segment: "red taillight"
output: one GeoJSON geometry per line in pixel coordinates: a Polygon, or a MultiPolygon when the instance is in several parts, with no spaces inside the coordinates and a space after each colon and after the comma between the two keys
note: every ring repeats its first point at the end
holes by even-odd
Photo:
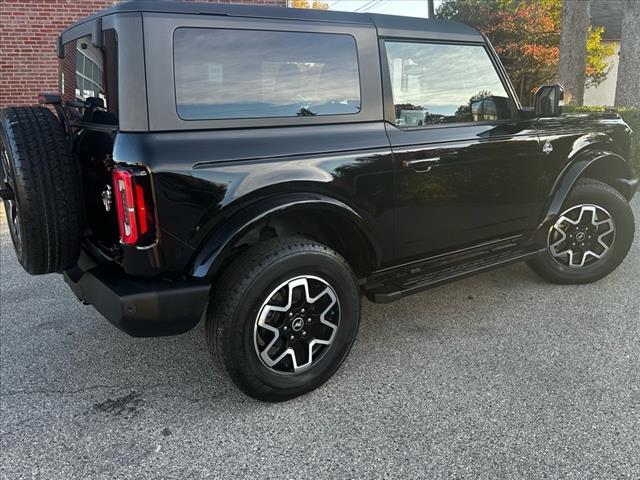
{"type": "Polygon", "coordinates": [[[135,202],[136,216],[138,223],[138,227],[140,235],[145,235],[148,231],[147,214],[147,210],[145,202],[144,194],[144,190],[140,185],[136,184],[135,187],[135,202]]]}
{"type": "Polygon", "coordinates": [[[150,192],[149,179],[146,171],[136,172],[128,168],[117,168],[112,171],[114,192],[121,242],[127,245],[147,245],[153,243],[154,237],[153,227],[154,223],[150,192]]]}

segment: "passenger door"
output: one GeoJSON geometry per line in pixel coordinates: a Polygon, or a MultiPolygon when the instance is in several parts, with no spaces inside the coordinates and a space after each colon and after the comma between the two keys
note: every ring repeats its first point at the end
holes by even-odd
{"type": "Polygon", "coordinates": [[[387,130],[394,156],[394,176],[398,258],[419,258],[521,233],[533,229],[540,207],[537,192],[537,177],[541,148],[530,120],[518,120],[518,104],[510,94],[485,46],[481,44],[452,44],[390,40],[382,42],[383,57],[387,56],[385,85],[387,130]]]}

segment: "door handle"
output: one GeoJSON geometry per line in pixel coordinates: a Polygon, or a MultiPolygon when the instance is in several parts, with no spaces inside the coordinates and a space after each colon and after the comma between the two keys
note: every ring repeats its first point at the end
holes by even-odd
{"type": "Polygon", "coordinates": [[[430,157],[432,158],[409,160],[404,160],[402,163],[404,168],[413,168],[416,172],[423,173],[429,172],[433,166],[437,165],[440,161],[440,157],[430,157]]]}

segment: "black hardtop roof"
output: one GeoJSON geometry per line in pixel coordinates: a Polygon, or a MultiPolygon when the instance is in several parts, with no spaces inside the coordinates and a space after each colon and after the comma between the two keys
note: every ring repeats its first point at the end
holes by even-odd
{"type": "Polygon", "coordinates": [[[311,21],[317,21],[372,25],[376,26],[381,36],[386,36],[430,38],[436,40],[451,40],[480,42],[484,40],[482,34],[472,27],[456,21],[418,18],[402,16],[322,10],[289,8],[269,6],[187,2],[168,0],[130,0],[98,12],[70,26],[68,30],[79,24],[107,15],[125,12],[150,12],[175,14],[222,15],[230,16],[311,21]]]}

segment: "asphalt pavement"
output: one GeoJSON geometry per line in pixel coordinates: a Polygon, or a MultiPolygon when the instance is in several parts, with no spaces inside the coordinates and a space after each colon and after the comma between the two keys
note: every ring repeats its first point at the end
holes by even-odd
{"type": "MultiPolygon", "coordinates": [[[[585,479],[640,478],[640,233],[628,258],[614,274],[588,286],[560,286],[544,283],[523,265],[511,266],[381,306],[364,301],[360,332],[350,356],[333,379],[313,393],[283,404],[262,404],[239,393],[214,368],[207,352],[202,324],[188,334],[172,338],[134,339],[114,328],[91,307],[80,305],[58,274],[31,278],[17,264],[4,218],[0,234],[0,474],[2,479],[178,479],[425,478],[585,479]]],[[[636,198],[633,207],[640,226],[640,199],[636,198]]]]}

